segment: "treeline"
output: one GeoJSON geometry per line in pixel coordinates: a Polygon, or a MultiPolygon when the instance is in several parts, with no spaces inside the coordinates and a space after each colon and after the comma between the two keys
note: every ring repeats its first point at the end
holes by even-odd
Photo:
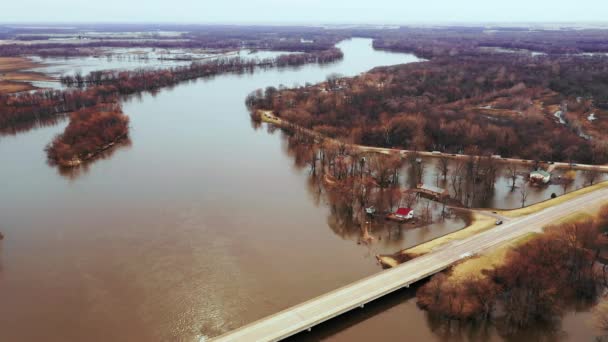
{"type": "Polygon", "coordinates": [[[554,160],[599,163],[608,162],[608,150],[603,132],[608,126],[602,119],[590,125],[585,110],[597,109],[596,114],[608,105],[608,64],[605,57],[549,56],[533,56],[513,54],[480,54],[468,56],[436,57],[430,61],[375,69],[358,77],[333,80],[314,86],[279,91],[271,87],[248,96],[247,103],[254,108],[272,109],[281,118],[318,132],[359,144],[384,147],[396,147],[417,150],[436,150],[454,153],[464,153],[476,150],[482,154],[494,154],[540,160],[554,160]],[[569,121],[562,125],[553,114],[560,108],[569,121]],[[586,109],[576,102],[587,101],[594,104],[586,109]]]}
{"type": "Polygon", "coordinates": [[[403,27],[397,30],[362,31],[360,34],[374,38],[374,48],[414,53],[421,57],[432,58],[444,56],[467,55],[475,55],[481,53],[481,48],[492,47],[505,49],[522,50],[541,53],[554,54],[579,54],[593,52],[608,52],[608,30],[596,29],[577,30],[573,29],[551,30],[499,27],[493,28],[477,27],[416,28],[412,27],[403,27]]]}
{"type": "Polygon", "coordinates": [[[152,90],[167,86],[171,86],[183,81],[212,76],[224,73],[234,72],[239,73],[252,72],[257,68],[286,67],[315,63],[322,64],[331,63],[344,57],[341,50],[337,48],[309,53],[288,54],[278,56],[274,58],[256,59],[246,59],[238,57],[228,58],[221,58],[202,63],[194,62],[187,66],[172,67],[167,69],[155,70],[142,69],[133,71],[96,71],[84,76],[79,74],[62,76],[60,78],[61,83],[69,87],[99,86],[104,85],[116,87],[116,91],[121,94],[129,94],[137,91],[152,90]]]}
{"type": "Polygon", "coordinates": [[[291,66],[298,66],[306,64],[325,64],[334,62],[343,58],[343,53],[339,48],[333,47],[323,50],[315,51],[307,53],[293,54],[286,54],[276,57],[275,62],[276,66],[280,67],[291,66]]]}
{"type": "Polygon", "coordinates": [[[582,302],[592,303],[607,285],[606,266],[598,264],[600,254],[607,249],[607,241],[604,233],[608,228],[608,207],[604,206],[594,220],[585,220],[548,227],[545,233],[535,237],[508,252],[505,261],[495,268],[484,272],[482,276],[476,277],[451,279],[451,275],[442,273],[435,276],[417,291],[418,305],[437,317],[460,320],[494,320],[502,323],[499,327],[507,335],[539,323],[552,323],[566,308],[572,308],[582,302]]]}
{"type": "Polygon", "coordinates": [[[113,103],[117,102],[117,96],[115,89],[106,87],[95,87],[84,90],[68,90],[64,91],[54,90],[47,90],[9,95],[0,95],[0,132],[9,133],[13,133],[21,128],[30,126],[38,122],[42,123],[54,119],[58,114],[70,112],[104,103],[113,103]]]}
{"type": "Polygon", "coordinates": [[[74,167],[94,157],[100,153],[127,138],[129,129],[128,125],[129,121],[128,117],[122,113],[121,107],[117,104],[112,104],[82,109],[71,113],[69,123],[63,133],[55,137],[51,143],[45,148],[49,161],[53,164],[65,167],[74,167]]]}
{"type": "MultiPolygon", "coordinates": [[[[79,31],[60,31],[65,37],[86,38],[76,40],[72,43],[35,42],[28,44],[8,44],[0,45],[0,56],[38,55],[43,56],[72,56],[91,55],[95,48],[105,47],[112,48],[125,48],[146,47],[150,48],[183,49],[256,49],[301,52],[311,52],[328,50],[341,40],[350,37],[347,31],[326,30],[322,28],[306,27],[238,26],[201,26],[192,25],[179,28],[173,27],[178,31],[186,31],[178,36],[172,37],[153,36],[145,35],[141,37],[146,39],[131,38],[127,39],[109,34],[104,36],[83,34],[79,31]]],[[[33,39],[42,41],[55,36],[39,34],[48,32],[36,30],[36,35],[26,36],[34,32],[30,30],[15,31],[14,39],[23,40],[33,39]],[[17,36],[21,32],[28,33],[17,36]]]]}
{"type": "Polygon", "coordinates": [[[12,56],[32,54],[43,56],[63,56],[90,55],[93,48],[102,47],[200,48],[209,49],[239,49],[243,48],[273,50],[309,52],[327,50],[341,40],[353,37],[365,37],[374,38],[374,48],[414,53],[421,57],[428,58],[459,55],[474,55],[480,53],[482,48],[496,48],[533,51],[551,54],[577,54],[593,52],[608,52],[608,30],[596,29],[586,29],[582,30],[567,28],[561,30],[506,27],[448,27],[432,28],[402,27],[395,29],[375,29],[361,28],[339,29],[297,26],[276,27],[272,26],[241,26],[219,25],[213,26],[185,25],[180,27],[167,25],[167,29],[184,32],[177,36],[154,35],[149,27],[141,26],[137,28],[117,26],[111,29],[96,27],[89,27],[83,30],[46,28],[36,29],[13,28],[10,33],[4,33],[5,39],[32,40],[45,40],[60,34],[64,37],[84,37],[88,40],[79,39],[74,43],[55,43],[49,42],[25,44],[5,44],[0,47],[0,56],[12,56]],[[98,34],[88,36],[82,33],[88,30],[107,32],[144,32],[143,39],[133,38],[125,39],[110,33],[102,36],[98,34]]]}

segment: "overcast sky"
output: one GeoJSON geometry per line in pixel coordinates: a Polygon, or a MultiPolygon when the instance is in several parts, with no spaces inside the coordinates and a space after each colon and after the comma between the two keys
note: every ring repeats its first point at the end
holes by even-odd
{"type": "Polygon", "coordinates": [[[8,0],[3,2],[0,11],[0,22],[160,22],[183,23],[307,23],[311,24],[326,23],[387,23],[392,24],[452,22],[606,22],[608,15],[608,0],[405,0],[198,0],[8,0]]]}

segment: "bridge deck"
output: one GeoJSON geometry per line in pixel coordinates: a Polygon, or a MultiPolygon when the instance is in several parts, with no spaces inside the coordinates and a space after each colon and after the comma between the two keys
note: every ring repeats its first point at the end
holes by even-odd
{"type": "Polygon", "coordinates": [[[218,337],[213,341],[276,341],[291,336],[376,299],[438,272],[460,260],[522,235],[541,230],[543,226],[552,221],[566,216],[600,200],[608,200],[608,189],[604,188],[581,196],[573,200],[562,203],[523,218],[517,219],[498,227],[465,239],[452,242],[447,246],[388,270],[383,271],[260,320],[218,337]]]}

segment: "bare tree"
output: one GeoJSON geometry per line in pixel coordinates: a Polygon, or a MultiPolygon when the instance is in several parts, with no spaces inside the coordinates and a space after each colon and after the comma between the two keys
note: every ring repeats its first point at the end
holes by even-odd
{"type": "Polygon", "coordinates": [[[527,198],[529,194],[529,190],[526,182],[522,182],[522,184],[520,188],[520,192],[522,208],[526,206],[525,205],[527,198]]]}
{"type": "Polygon", "coordinates": [[[449,169],[449,158],[446,156],[441,156],[439,159],[439,169],[444,181],[446,181],[449,169]]]}
{"type": "Polygon", "coordinates": [[[509,164],[509,165],[507,168],[507,174],[511,181],[511,192],[515,191],[517,176],[517,172],[518,172],[516,164],[509,164]]]}
{"type": "Polygon", "coordinates": [[[568,188],[574,181],[576,177],[576,171],[571,169],[567,171],[562,176],[561,182],[562,182],[563,193],[565,194],[568,188]]]}
{"type": "Polygon", "coordinates": [[[450,174],[450,181],[454,194],[454,198],[459,201],[461,200],[462,196],[462,184],[464,180],[465,166],[463,162],[458,162],[450,174]]]}
{"type": "Polygon", "coordinates": [[[408,208],[412,208],[416,202],[418,198],[418,194],[413,192],[407,192],[403,198],[405,204],[408,208]]]}
{"type": "Polygon", "coordinates": [[[431,223],[433,219],[433,215],[431,209],[431,202],[430,200],[426,200],[425,202],[423,214],[423,218],[422,218],[424,223],[431,223]]]}
{"type": "Polygon", "coordinates": [[[597,181],[601,174],[601,172],[598,167],[593,167],[589,169],[584,171],[584,177],[587,184],[592,185],[597,181]]]}

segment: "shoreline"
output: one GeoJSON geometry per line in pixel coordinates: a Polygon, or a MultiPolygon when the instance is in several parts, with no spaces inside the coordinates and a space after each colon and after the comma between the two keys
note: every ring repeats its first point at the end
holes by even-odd
{"type": "Polygon", "coordinates": [[[125,134],[118,137],[112,141],[102,146],[93,152],[90,153],[83,157],[74,156],[71,160],[65,161],[53,160],[54,163],[63,168],[72,168],[77,167],[95,158],[104,152],[118,145],[125,140],[128,139],[128,134],[125,134]]]}

